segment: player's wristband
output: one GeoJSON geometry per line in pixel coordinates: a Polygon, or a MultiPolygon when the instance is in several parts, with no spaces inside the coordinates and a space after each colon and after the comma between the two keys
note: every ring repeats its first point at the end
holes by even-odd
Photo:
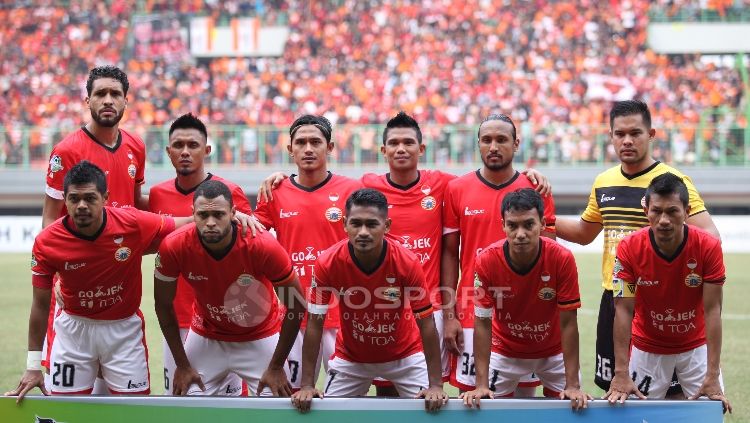
{"type": "Polygon", "coordinates": [[[42,356],[42,351],[28,351],[27,358],[27,363],[26,370],[42,370],[42,364],[41,366],[42,356]]]}

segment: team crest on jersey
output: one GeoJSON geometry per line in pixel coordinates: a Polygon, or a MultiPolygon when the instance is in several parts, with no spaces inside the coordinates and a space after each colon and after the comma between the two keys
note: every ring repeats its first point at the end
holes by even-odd
{"type": "Polygon", "coordinates": [[[548,301],[554,299],[556,295],[556,291],[553,288],[545,286],[545,287],[541,288],[538,293],[538,298],[542,300],[546,300],[548,301]]]}
{"type": "Polygon", "coordinates": [[[237,284],[241,286],[247,286],[249,285],[255,280],[252,275],[248,274],[241,274],[237,279],[237,284]]]}
{"type": "Polygon", "coordinates": [[[396,278],[395,275],[391,274],[387,274],[385,279],[387,283],[392,284],[396,282],[396,278]]]}
{"type": "Polygon", "coordinates": [[[693,258],[690,258],[687,263],[687,266],[690,271],[690,273],[686,276],[685,281],[686,286],[691,287],[697,287],[701,285],[702,281],[702,277],[693,271],[697,268],[697,260],[693,258]]]}
{"type": "Polygon", "coordinates": [[[131,254],[131,250],[127,247],[121,247],[116,250],[115,255],[115,259],[118,261],[122,262],[128,260],[131,254]]]}
{"type": "Polygon", "coordinates": [[[128,167],[128,174],[130,177],[134,179],[136,175],[136,171],[137,169],[135,165],[131,163],[128,167]]]}
{"type": "Polygon", "coordinates": [[[396,287],[389,287],[391,288],[386,288],[383,292],[384,298],[386,299],[394,302],[399,300],[401,295],[400,289],[396,287]]]}
{"type": "Polygon", "coordinates": [[[434,197],[430,196],[425,196],[421,201],[421,207],[426,210],[432,210],[436,207],[437,203],[436,199],[434,197]]]}
{"type": "Polygon", "coordinates": [[[58,155],[53,155],[50,159],[49,164],[50,176],[52,176],[57,172],[63,170],[62,160],[60,156],[58,155]]]}
{"type": "Polygon", "coordinates": [[[37,266],[37,263],[38,264],[35,256],[32,252],[30,263],[30,265],[33,269],[33,267],[37,266]]]}
{"type": "Polygon", "coordinates": [[[341,209],[337,207],[334,206],[329,208],[325,211],[325,216],[328,221],[333,222],[337,222],[341,220],[343,216],[343,213],[341,209]]]}

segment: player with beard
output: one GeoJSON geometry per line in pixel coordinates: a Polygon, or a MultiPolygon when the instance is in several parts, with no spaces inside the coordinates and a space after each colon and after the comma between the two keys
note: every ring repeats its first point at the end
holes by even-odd
{"type": "Polygon", "coordinates": [[[227,374],[233,373],[243,378],[253,394],[287,396],[292,394],[285,372],[286,359],[298,333],[305,306],[297,275],[294,271],[288,254],[270,233],[266,232],[254,237],[240,235],[237,227],[231,220],[236,211],[229,188],[220,181],[206,181],[198,186],[193,199],[194,223],[166,238],[160,245],[154,272],[154,292],[157,316],[163,333],[176,362],[173,391],[177,395],[233,395],[225,390],[227,374]],[[183,344],[173,306],[176,282],[179,276],[185,277],[195,294],[194,314],[189,332],[183,344]],[[280,313],[279,301],[286,307],[287,313],[280,313]]]}
{"type": "MultiPolygon", "coordinates": [[[[443,307],[444,341],[448,350],[452,353],[450,383],[464,391],[475,390],[475,372],[473,346],[473,332],[474,314],[472,297],[475,280],[475,259],[482,249],[505,237],[502,225],[501,204],[506,194],[524,188],[534,188],[530,181],[513,168],[512,160],[520,142],[513,121],[506,115],[494,114],[489,116],[480,124],[478,132],[478,145],[483,164],[482,168],[451,181],[446,190],[443,213],[443,242],[441,266],[441,283],[443,307]]],[[[555,209],[552,197],[547,195],[544,199],[544,226],[541,234],[554,238],[555,209]]],[[[522,379],[518,386],[535,387],[540,384],[532,375],[522,379]]],[[[535,389],[516,392],[517,397],[533,396],[535,389]]]]}
{"type": "MultiPolygon", "coordinates": [[[[205,124],[197,117],[189,113],[178,117],[169,128],[169,143],[166,148],[166,152],[176,172],[176,178],[167,180],[152,187],[149,192],[149,211],[170,216],[188,216],[192,214],[193,194],[201,183],[210,180],[220,181],[229,187],[235,207],[240,211],[249,214],[253,213],[251,207],[244,193],[240,187],[220,177],[207,172],[205,168],[205,159],[211,152],[211,146],[207,144],[208,133],[205,124]]],[[[184,341],[189,329],[193,312],[194,294],[185,278],[180,276],[177,281],[174,305],[181,338],[184,341]]],[[[164,374],[165,392],[172,392],[172,378],[176,368],[174,360],[165,339],[164,344],[164,374]]],[[[234,374],[229,374],[224,391],[228,393],[238,393],[243,388],[242,380],[234,374]]]]}

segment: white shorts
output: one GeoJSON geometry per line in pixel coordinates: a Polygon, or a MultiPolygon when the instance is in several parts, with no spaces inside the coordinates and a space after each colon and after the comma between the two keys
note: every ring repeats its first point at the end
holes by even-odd
{"type": "MultiPolygon", "coordinates": [[[[288,356],[289,379],[290,383],[295,391],[300,389],[300,384],[302,372],[301,365],[302,361],[302,351],[304,335],[305,331],[301,329],[288,356]]],[[[328,328],[323,330],[318,359],[316,362],[316,367],[315,371],[316,379],[320,372],[321,361],[327,374],[328,371],[328,362],[332,357],[335,350],[335,345],[338,328],[328,328]]]]}
{"type": "MultiPolygon", "coordinates": [[[[450,374],[449,381],[451,385],[458,388],[463,391],[469,391],[475,389],[476,382],[475,371],[473,342],[474,332],[474,328],[463,328],[464,340],[464,348],[462,353],[459,357],[450,353],[450,374]]],[[[517,384],[522,387],[535,387],[541,384],[539,380],[535,374],[530,373],[523,376],[517,384]]]]}
{"type": "Polygon", "coordinates": [[[140,310],[133,316],[120,320],[96,320],[70,315],[63,311],[54,321],[55,335],[50,354],[52,394],[91,394],[100,367],[105,383],[112,394],[150,394],[148,361],[148,352],[144,332],[145,323],[140,310]]]}
{"type": "MultiPolygon", "coordinates": [[[[689,397],[697,393],[704,380],[707,370],[707,348],[705,344],[694,349],[678,354],[658,354],[645,352],[633,346],[631,350],[630,358],[629,371],[637,387],[643,394],[652,399],[664,399],[669,388],[673,377],[675,373],[685,395],[689,397]]],[[[722,377],[720,371],[719,380],[722,390],[724,390],[722,377]]]]}
{"type": "Polygon", "coordinates": [[[544,387],[546,396],[557,395],[565,389],[565,367],[562,353],[549,357],[537,359],[527,359],[506,357],[493,351],[490,356],[489,375],[489,386],[496,398],[512,395],[522,380],[531,374],[535,375],[544,387]]]}
{"type": "Polygon", "coordinates": [[[419,352],[399,360],[381,363],[355,363],[347,361],[339,357],[335,357],[329,361],[329,369],[324,391],[325,395],[334,397],[341,396],[365,396],[373,380],[379,377],[390,381],[398,392],[400,397],[413,398],[418,394],[420,390],[425,389],[429,386],[429,382],[425,358],[423,353],[419,352]]]}
{"type": "MultiPolygon", "coordinates": [[[[163,339],[163,352],[164,374],[164,394],[169,396],[172,392],[172,382],[176,368],[176,365],[170,349],[165,339],[163,339]]],[[[228,393],[241,392],[242,390],[242,379],[234,373],[229,373],[225,381],[225,387],[224,391],[228,393]]],[[[180,335],[183,345],[189,330],[188,328],[179,328],[180,335]]]]}
{"type": "MultiPolygon", "coordinates": [[[[230,342],[208,339],[190,330],[185,341],[185,351],[190,364],[200,375],[206,390],[202,391],[197,385],[191,385],[188,391],[188,395],[225,396],[240,396],[241,389],[232,391],[226,381],[229,374],[234,373],[247,382],[249,394],[255,397],[260,379],[267,368],[269,364],[279,339],[278,333],[258,340],[245,342],[230,342]]],[[[270,390],[264,389],[262,396],[271,396],[270,390]]]]}

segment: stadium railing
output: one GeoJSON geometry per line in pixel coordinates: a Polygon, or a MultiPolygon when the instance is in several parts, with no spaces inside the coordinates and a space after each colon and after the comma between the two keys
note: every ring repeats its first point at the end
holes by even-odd
{"type": "MultiPolygon", "coordinates": [[[[654,157],[667,163],[678,165],[750,165],[750,132],[734,120],[717,118],[720,114],[705,113],[698,125],[673,127],[657,129],[656,139],[652,145],[654,157]]],[[[610,142],[607,126],[575,126],[568,124],[553,124],[544,126],[522,123],[518,128],[521,145],[516,157],[518,162],[556,166],[581,165],[600,165],[615,162],[616,158],[610,142]]],[[[289,164],[287,127],[264,125],[257,126],[216,125],[209,127],[209,137],[213,150],[209,159],[212,165],[255,166],[289,164]]],[[[46,165],[53,146],[75,128],[23,127],[8,129],[0,127],[0,168],[40,168],[46,165]]],[[[457,166],[480,162],[476,145],[476,126],[427,124],[422,127],[426,150],[422,163],[428,166],[457,166]]],[[[336,125],[333,138],[336,143],[331,159],[333,165],[383,165],[383,157],[380,153],[383,125],[336,125]]],[[[148,166],[166,168],[171,165],[165,151],[168,140],[168,127],[129,127],[126,122],[124,126],[140,135],[146,144],[148,166]]]]}
{"type": "Polygon", "coordinates": [[[746,7],[734,7],[726,8],[723,13],[716,9],[683,7],[675,11],[671,11],[664,8],[652,5],[649,11],[649,23],[656,23],[685,22],[708,23],[722,22],[735,23],[743,23],[750,22],[750,10],[746,7]]]}

